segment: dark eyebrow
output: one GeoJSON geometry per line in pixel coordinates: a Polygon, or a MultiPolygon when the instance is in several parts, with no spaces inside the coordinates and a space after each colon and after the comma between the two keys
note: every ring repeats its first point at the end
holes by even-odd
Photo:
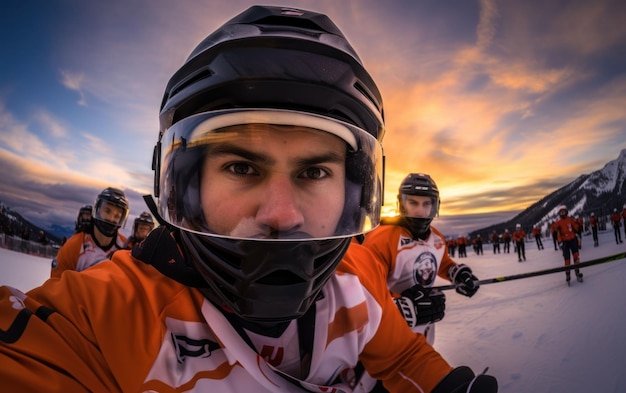
{"type": "Polygon", "coordinates": [[[329,152],[311,157],[307,157],[299,159],[296,162],[297,165],[302,167],[313,166],[319,164],[326,163],[341,164],[345,163],[346,158],[345,157],[333,152],[329,152]]]}
{"type": "MultiPolygon", "coordinates": [[[[271,164],[276,163],[274,159],[267,155],[262,153],[251,151],[242,147],[227,143],[223,143],[210,147],[208,153],[211,155],[225,155],[227,154],[236,155],[248,160],[255,162],[260,162],[266,164],[271,164]]],[[[297,159],[295,164],[301,167],[316,165],[322,163],[344,163],[346,158],[340,154],[333,152],[328,152],[321,154],[297,159]]]]}
{"type": "Polygon", "coordinates": [[[216,145],[210,146],[207,153],[210,155],[236,155],[251,161],[258,162],[262,162],[270,164],[274,162],[269,156],[261,153],[254,152],[244,148],[228,143],[222,143],[216,145]]]}

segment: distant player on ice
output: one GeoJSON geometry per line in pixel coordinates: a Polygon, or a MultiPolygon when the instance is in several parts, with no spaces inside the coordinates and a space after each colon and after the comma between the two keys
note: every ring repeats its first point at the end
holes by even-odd
{"type": "MultiPolygon", "coordinates": [[[[554,225],[557,232],[557,238],[559,246],[563,253],[565,266],[570,266],[572,257],[574,265],[578,265],[580,263],[579,252],[579,246],[577,234],[579,228],[576,220],[569,216],[567,207],[565,205],[561,205],[558,209],[559,218],[554,225]]],[[[579,283],[583,281],[583,275],[577,267],[574,272],[579,283]]],[[[570,273],[569,269],[566,273],[566,280],[569,286],[570,280],[570,273]]]]}

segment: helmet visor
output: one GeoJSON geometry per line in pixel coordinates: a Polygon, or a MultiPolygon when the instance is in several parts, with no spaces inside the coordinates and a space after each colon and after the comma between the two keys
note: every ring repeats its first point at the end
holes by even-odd
{"type": "Polygon", "coordinates": [[[431,196],[416,195],[400,194],[399,201],[401,205],[401,212],[404,217],[415,218],[434,218],[437,216],[439,208],[439,199],[431,196]]]}
{"type": "Polygon", "coordinates": [[[331,118],[297,111],[254,109],[230,109],[193,115],[176,123],[165,132],[161,138],[159,176],[160,196],[158,202],[159,214],[169,223],[182,229],[199,233],[241,239],[258,239],[295,240],[352,236],[372,229],[379,224],[382,165],[382,150],[378,141],[365,131],[355,126],[331,118]]]}
{"type": "Polygon", "coordinates": [[[124,226],[128,215],[128,209],[125,208],[116,203],[107,200],[103,200],[96,204],[95,216],[94,217],[95,219],[112,225],[118,228],[124,226]]]}

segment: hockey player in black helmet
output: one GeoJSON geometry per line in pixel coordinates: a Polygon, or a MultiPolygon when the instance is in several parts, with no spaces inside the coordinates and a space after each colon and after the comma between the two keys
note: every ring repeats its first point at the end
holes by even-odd
{"type": "MultiPolygon", "coordinates": [[[[431,298],[428,303],[402,295],[415,306],[409,309],[412,315],[417,315],[416,323],[411,317],[409,323],[416,331],[423,333],[432,345],[434,341],[434,327],[430,324],[440,320],[444,317],[445,297],[441,291],[430,291],[437,275],[457,284],[457,292],[470,298],[479,290],[478,279],[474,276],[470,267],[464,264],[457,264],[448,254],[445,237],[431,225],[433,219],[439,214],[440,199],[438,187],[430,175],[422,173],[410,173],[401,182],[398,192],[398,204],[400,215],[391,221],[392,225],[383,225],[368,233],[363,244],[374,252],[384,262],[387,269],[387,282],[392,293],[400,294],[406,291],[416,292],[415,287],[419,289],[418,298],[431,298]]],[[[402,313],[406,315],[404,304],[398,304],[402,313]]]]}
{"type": "MultiPolygon", "coordinates": [[[[430,175],[423,173],[410,173],[402,181],[398,189],[397,201],[400,215],[384,221],[383,225],[366,234],[363,245],[373,251],[383,263],[388,286],[399,310],[413,331],[424,335],[430,344],[434,346],[435,336],[435,323],[443,319],[445,312],[445,296],[442,291],[431,289],[437,276],[455,283],[457,292],[470,298],[479,290],[478,279],[467,264],[458,264],[449,256],[445,236],[430,224],[439,213],[440,195],[437,185],[430,175]]],[[[379,384],[375,391],[381,391],[379,384]]]]}
{"type": "MultiPolygon", "coordinates": [[[[161,222],[137,248],[115,253],[112,260],[80,274],[67,274],[30,294],[26,306],[44,303],[53,313],[39,313],[73,330],[57,340],[58,331],[46,335],[46,341],[72,350],[71,356],[42,356],[40,340],[33,340],[36,349],[12,346],[10,358],[24,362],[27,353],[38,355],[30,377],[18,381],[10,371],[0,371],[0,380],[19,391],[39,391],[33,381],[45,367],[48,384],[52,373],[57,390],[111,391],[172,390],[230,392],[363,391],[355,382],[355,369],[359,360],[369,372],[383,380],[390,392],[452,391],[457,388],[472,392],[481,384],[496,390],[495,380],[464,367],[453,368],[420,336],[410,332],[390,297],[375,257],[363,246],[350,246],[352,237],[378,226],[381,205],[383,116],[380,91],[339,29],[326,15],[291,8],[254,6],[227,22],[202,41],[168,83],[161,107],[159,136],[154,150],[155,198],[152,214],[161,222]],[[76,297],[70,307],[57,307],[65,293],[76,297]]],[[[24,328],[27,341],[47,324],[38,321],[24,328]]],[[[11,370],[19,366],[14,362],[2,368],[11,370]]],[[[12,326],[3,320],[0,312],[0,326],[12,326]]]]}
{"type": "Polygon", "coordinates": [[[129,211],[129,203],[123,191],[112,187],[108,187],[99,193],[93,206],[89,205],[83,206],[80,210],[77,222],[77,228],[82,217],[90,217],[88,224],[81,224],[83,229],[77,232],[64,243],[53,260],[51,268],[51,277],[60,277],[63,272],[67,270],[82,271],[109,258],[112,253],[123,248],[126,239],[123,234],[118,233],[118,229],[124,225],[129,211]]]}
{"type": "MultiPolygon", "coordinates": [[[[557,207],[558,218],[554,225],[557,232],[559,248],[562,250],[565,266],[569,266],[573,263],[574,267],[580,263],[580,256],[579,243],[577,234],[579,230],[579,225],[573,217],[569,216],[569,210],[566,205],[561,205],[557,207]]],[[[576,277],[579,282],[583,282],[583,273],[577,268],[574,269],[576,277]]],[[[566,281],[569,286],[571,277],[570,276],[571,272],[567,269],[566,274],[566,281]]]]}
{"type": "Polygon", "coordinates": [[[142,212],[139,216],[134,219],[132,233],[130,237],[127,240],[124,247],[126,249],[131,249],[137,244],[144,240],[150,232],[154,229],[155,225],[152,215],[148,212],[142,212]]]}
{"type": "Polygon", "coordinates": [[[75,233],[83,231],[89,231],[92,221],[92,212],[93,208],[92,205],[85,205],[80,208],[75,224],[75,233]]]}

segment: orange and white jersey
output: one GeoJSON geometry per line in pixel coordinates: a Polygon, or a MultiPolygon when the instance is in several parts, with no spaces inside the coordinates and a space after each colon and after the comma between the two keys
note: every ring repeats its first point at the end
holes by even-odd
{"type": "Polygon", "coordinates": [[[437,229],[431,226],[431,232],[426,240],[414,239],[407,228],[395,225],[382,225],[367,234],[363,245],[373,251],[385,265],[387,272],[387,280],[389,289],[394,293],[399,294],[403,291],[417,284],[427,287],[432,287],[437,275],[449,281],[448,270],[456,264],[448,254],[445,238],[437,229]]]}
{"type": "Polygon", "coordinates": [[[521,230],[516,230],[512,233],[512,237],[515,242],[524,242],[524,241],[526,234],[524,230],[520,229],[521,230]]]}
{"type": "Polygon", "coordinates": [[[579,229],[577,222],[571,216],[567,216],[564,218],[560,218],[554,223],[557,233],[557,238],[559,242],[568,241],[576,238],[576,234],[579,229]]]}
{"type": "Polygon", "coordinates": [[[57,256],[52,260],[51,269],[51,277],[60,277],[63,272],[67,270],[83,271],[88,268],[108,259],[111,252],[114,252],[123,248],[126,241],[126,237],[118,232],[115,243],[110,246],[107,250],[104,250],[96,244],[91,234],[83,232],[79,232],[69,238],[58,251],[57,256]]]}
{"type": "Polygon", "coordinates": [[[315,332],[309,356],[301,356],[297,321],[293,321],[279,337],[274,338],[248,333],[250,346],[220,312],[196,289],[185,286],[163,275],[151,266],[134,259],[127,250],[115,252],[111,262],[100,264],[80,273],[69,270],[58,279],[52,279],[25,294],[9,287],[0,288],[0,380],[15,391],[48,391],[52,386],[56,391],[81,392],[162,392],[166,391],[213,392],[361,392],[359,385],[354,386],[356,362],[361,361],[370,374],[385,381],[390,391],[429,392],[452,368],[420,335],[412,333],[391,299],[383,278],[382,267],[366,249],[354,243],[324,288],[315,308],[311,325],[315,332]]]}

